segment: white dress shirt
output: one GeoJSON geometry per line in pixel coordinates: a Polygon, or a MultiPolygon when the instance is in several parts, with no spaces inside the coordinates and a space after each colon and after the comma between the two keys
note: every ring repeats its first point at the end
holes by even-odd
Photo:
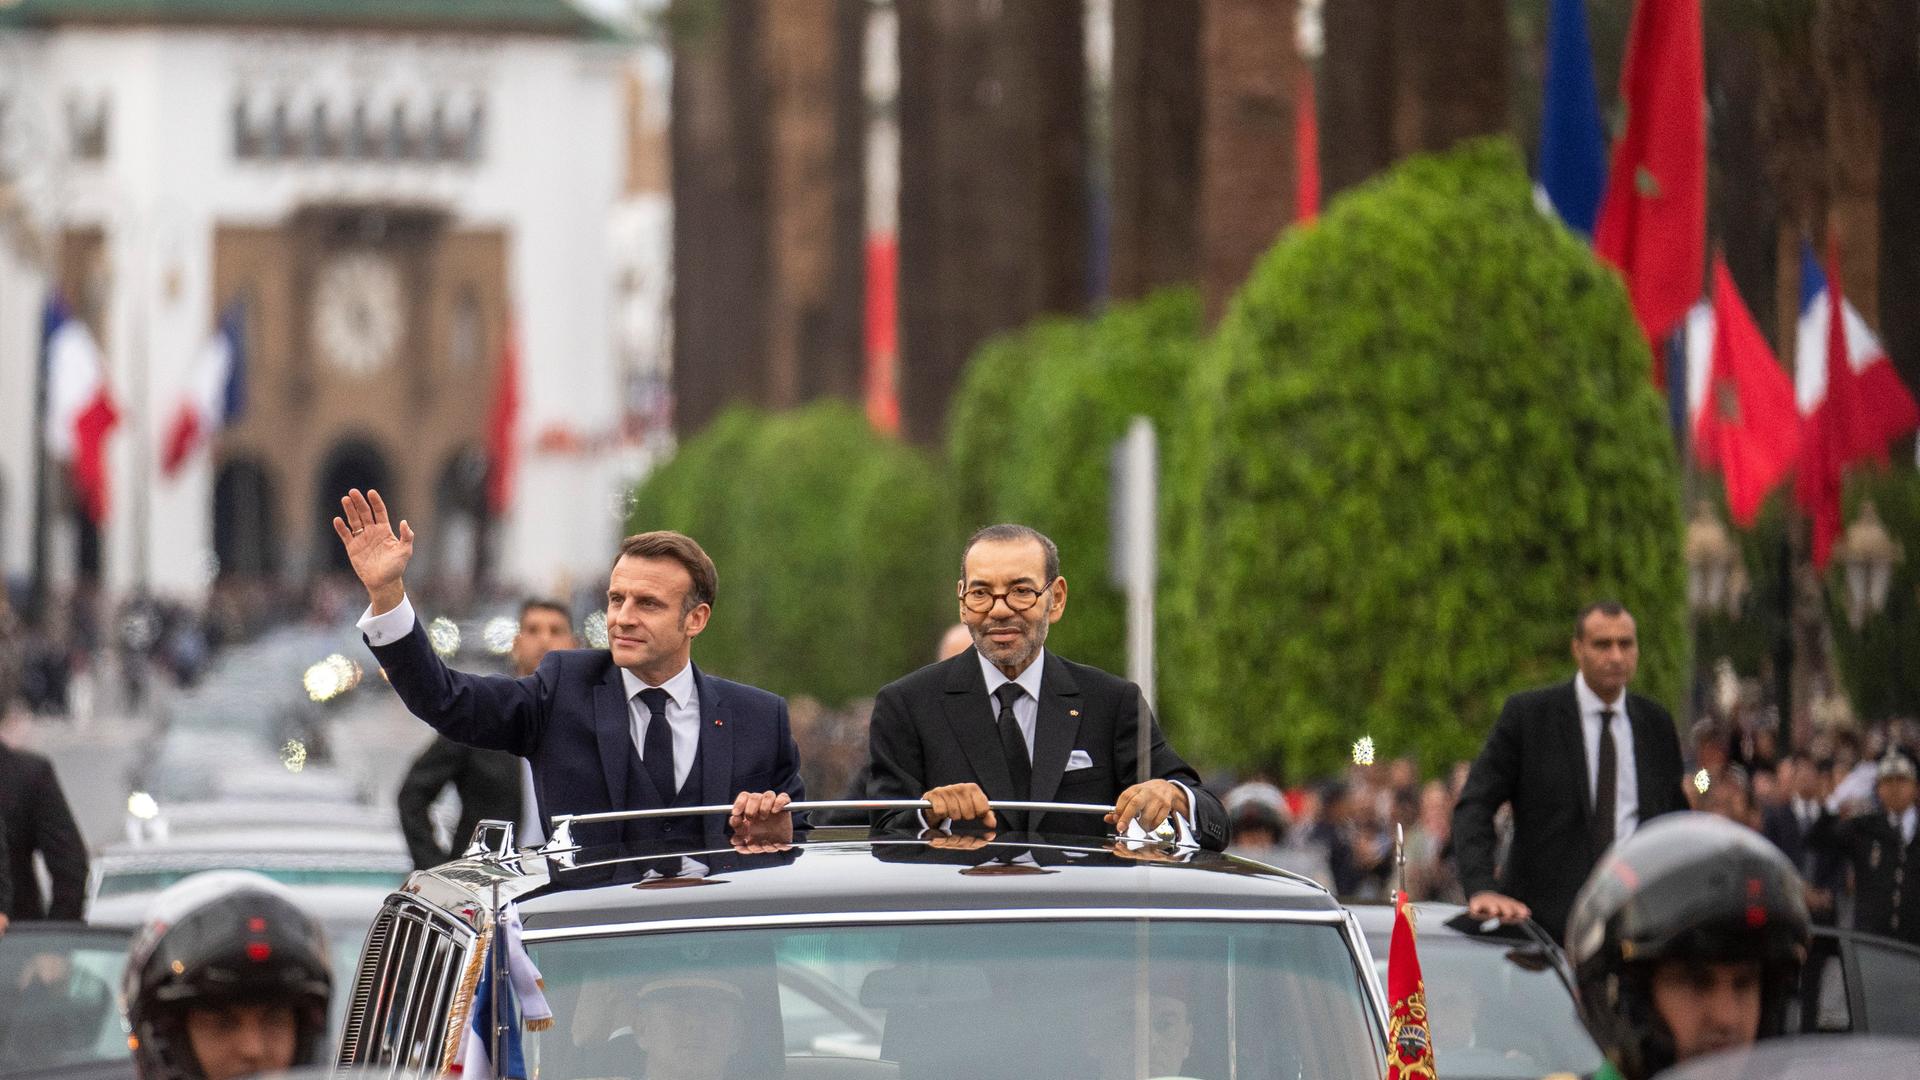
{"type": "MultiPolygon", "coordinates": [[[[699,747],[700,715],[696,686],[690,661],[679,673],[657,687],[669,695],[664,714],[672,736],[675,791],[684,786],[699,747]]],[[[644,690],[654,688],[624,668],[621,672],[631,719],[631,736],[637,753],[644,762],[645,735],[652,718],[651,710],[637,696],[644,690]]],[[[671,802],[674,793],[663,793],[663,798],[671,802]]]]}
{"type": "Polygon", "coordinates": [[[1637,777],[1632,731],[1626,708],[1626,695],[1624,688],[1613,703],[1606,703],[1589,687],[1582,674],[1576,674],[1575,687],[1582,725],[1588,791],[1594,793],[1597,802],[1597,779],[1602,709],[1613,709],[1611,727],[1616,753],[1615,819],[1614,838],[1616,842],[1630,836],[1638,825],[1637,777]]]}
{"type": "MultiPolygon", "coordinates": [[[[672,733],[676,791],[684,785],[699,747],[700,706],[690,663],[658,688],[667,691],[669,699],[664,713],[672,733]]],[[[416,614],[409,598],[404,597],[390,612],[374,615],[370,605],[356,625],[372,645],[383,646],[400,640],[411,633],[416,622],[416,614]]],[[[630,720],[631,737],[637,753],[644,759],[645,735],[652,712],[637,697],[640,691],[651,687],[630,672],[622,669],[630,720]]]]}

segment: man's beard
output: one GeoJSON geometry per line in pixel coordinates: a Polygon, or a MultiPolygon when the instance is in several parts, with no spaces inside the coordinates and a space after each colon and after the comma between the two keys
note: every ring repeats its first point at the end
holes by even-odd
{"type": "Polygon", "coordinates": [[[1035,657],[1043,646],[1048,626],[1043,622],[1036,627],[1023,623],[1006,623],[1002,622],[979,627],[968,627],[976,647],[983,656],[996,665],[1023,668],[1035,657]],[[1020,631],[1022,636],[1014,642],[1003,647],[986,636],[991,631],[1009,626],[1020,631]]]}

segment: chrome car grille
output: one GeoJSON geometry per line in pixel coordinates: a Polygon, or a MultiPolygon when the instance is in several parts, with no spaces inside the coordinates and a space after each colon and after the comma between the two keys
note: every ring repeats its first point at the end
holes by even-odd
{"type": "Polygon", "coordinates": [[[394,1077],[437,1076],[447,1047],[450,1014],[477,937],[471,929],[412,900],[394,896],[374,919],[353,988],[348,1019],[343,1035],[337,1064],[394,1077]]]}

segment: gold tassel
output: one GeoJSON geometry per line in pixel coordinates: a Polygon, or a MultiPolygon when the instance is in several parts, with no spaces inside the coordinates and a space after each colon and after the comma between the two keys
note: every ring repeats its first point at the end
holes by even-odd
{"type": "Polygon", "coordinates": [[[534,1032],[544,1032],[554,1027],[554,1020],[551,1016],[545,1018],[529,1018],[525,1020],[524,1026],[527,1031],[534,1032]]]}
{"type": "Polygon", "coordinates": [[[493,932],[492,921],[488,920],[482,929],[454,996],[449,1012],[449,1023],[438,1076],[449,1076],[464,1038],[464,1032],[470,1019],[469,1015],[493,932]]]}

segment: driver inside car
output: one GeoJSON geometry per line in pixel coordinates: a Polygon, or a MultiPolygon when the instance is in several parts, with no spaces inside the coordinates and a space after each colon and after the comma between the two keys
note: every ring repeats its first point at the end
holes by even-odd
{"type": "Polygon", "coordinates": [[[1134,1080],[1138,1077],[1181,1077],[1194,1039],[1186,1000],[1179,994],[1156,990],[1148,993],[1145,1021],[1146,1068],[1144,1074],[1135,1066],[1141,1035],[1141,1019],[1134,995],[1103,998],[1092,1013],[1084,1049],[1096,1065],[1095,1080],[1134,1080]]]}
{"type": "Polygon", "coordinates": [[[727,1080],[742,1075],[731,1067],[736,1053],[744,1043],[746,1003],[744,992],[730,981],[708,975],[686,974],[656,978],[643,985],[636,995],[632,1029],[637,1042],[647,1052],[643,1080],[727,1080]]]}

